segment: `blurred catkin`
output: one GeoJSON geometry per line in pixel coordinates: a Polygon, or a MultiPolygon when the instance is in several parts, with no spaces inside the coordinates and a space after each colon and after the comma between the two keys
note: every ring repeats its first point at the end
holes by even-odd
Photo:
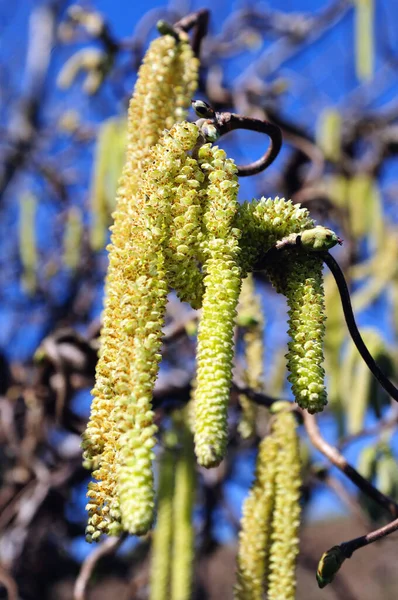
{"type": "Polygon", "coordinates": [[[271,434],[264,438],[260,444],[256,468],[255,481],[244,504],[237,561],[237,583],[234,589],[235,600],[262,600],[268,587],[268,599],[273,600],[293,600],[295,596],[295,569],[298,550],[298,531],[300,520],[300,503],[301,469],[296,420],[287,402],[278,402],[272,407],[273,417],[271,434]]]}
{"type": "Polygon", "coordinates": [[[271,524],[275,498],[275,486],[276,464],[278,445],[274,435],[269,435],[262,440],[259,446],[256,469],[255,480],[247,498],[244,503],[242,511],[241,530],[239,536],[239,547],[237,559],[237,583],[234,590],[234,599],[239,600],[261,600],[264,596],[264,585],[268,569],[268,560],[271,535],[271,524]]]}
{"type": "Polygon", "coordinates": [[[150,584],[150,600],[168,600],[170,597],[170,582],[172,558],[171,556],[173,532],[173,497],[175,492],[174,477],[176,457],[175,443],[171,446],[165,439],[166,446],[162,456],[159,462],[159,476],[156,525],[153,535],[152,542],[152,550],[150,584]]]}
{"type": "Polygon", "coordinates": [[[191,596],[193,580],[194,546],[193,512],[195,496],[196,470],[193,440],[192,434],[185,422],[186,416],[186,411],[179,413],[179,422],[176,427],[179,437],[179,454],[175,470],[175,490],[173,504],[173,520],[172,524],[173,534],[171,586],[170,600],[190,600],[191,596]]]}
{"type": "Polygon", "coordinates": [[[275,463],[276,470],[275,481],[275,495],[272,522],[272,529],[269,555],[268,600],[295,600],[296,579],[295,575],[296,561],[299,549],[298,533],[300,524],[300,502],[301,470],[299,446],[299,439],[297,433],[297,424],[294,414],[286,407],[286,403],[279,403],[272,409],[281,411],[276,415],[273,427],[273,432],[278,448],[275,463]]]}
{"type": "Polygon", "coordinates": [[[32,194],[27,192],[20,198],[19,233],[19,250],[22,267],[22,285],[28,294],[32,294],[36,291],[37,283],[38,255],[36,241],[36,226],[35,222],[37,207],[37,198],[32,194]]]}
{"type": "Polygon", "coordinates": [[[83,232],[84,230],[82,212],[78,207],[73,206],[68,211],[66,221],[63,244],[63,261],[66,267],[67,267],[73,271],[77,269],[79,265],[81,256],[83,232]]]}
{"type": "MultiPolygon", "coordinates": [[[[253,275],[249,273],[248,277],[243,280],[238,309],[238,322],[244,328],[243,339],[245,351],[245,367],[244,376],[245,384],[254,390],[261,391],[263,387],[264,351],[263,335],[264,325],[264,319],[262,310],[260,297],[255,293],[255,287],[253,275]]],[[[243,438],[248,438],[255,434],[256,417],[258,412],[257,405],[244,394],[239,394],[239,400],[242,410],[242,415],[238,427],[238,431],[243,438]]]]}

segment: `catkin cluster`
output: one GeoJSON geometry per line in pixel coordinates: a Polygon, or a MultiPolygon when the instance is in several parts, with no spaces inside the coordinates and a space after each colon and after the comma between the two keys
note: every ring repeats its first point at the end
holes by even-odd
{"type": "Polygon", "coordinates": [[[97,540],[102,533],[119,533],[122,527],[135,535],[145,533],[153,522],[154,499],[152,465],[155,428],[151,406],[152,391],[158,368],[162,324],[168,290],[164,241],[168,236],[171,220],[170,207],[171,181],[186,158],[186,150],[195,146],[198,131],[192,124],[166,135],[161,148],[153,155],[153,149],[164,129],[183,116],[196,85],[198,64],[186,40],[177,40],[168,34],[152,42],[140,69],[136,86],[128,111],[126,161],[119,187],[110,247],[100,355],[96,371],[96,379],[90,418],[83,440],[84,456],[87,465],[94,467],[94,481],[89,484],[87,540],[97,540]]]}
{"type": "Polygon", "coordinates": [[[261,600],[267,590],[269,600],[293,600],[295,596],[295,567],[298,550],[298,534],[300,511],[300,469],[299,446],[295,417],[289,409],[289,403],[279,402],[274,408],[275,414],[271,434],[260,443],[254,483],[244,504],[237,562],[237,583],[234,590],[235,600],[261,600]]]}
{"type": "MultiPolygon", "coordinates": [[[[145,534],[153,524],[155,503],[152,465],[157,432],[152,407],[152,394],[161,357],[162,329],[169,289],[173,288],[181,299],[202,310],[198,331],[196,384],[194,396],[194,438],[197,461],[206,468],[218,465],[225,456],[228,436],[227,417],[234,350],[234,325],[242,281],[264,254],[287,235],[300,234],[311,250],[317,250],[322,232],[316,230],[307,210],[282,199],[266,199],[238,205],[237,167],[223,150],[206,142],[214,137],[210,124],[181,122],[196,84],[198,64],[184,35],[164,35],[152,43],[142,65],[128,112],[126,161],[119,185],[111,239],[101,342],[90,418],[83,442],[85,463],[94,470],[89,489],[87,540],[98,540],[102,533],[117,534],[123,529],[135,535],[145,534]]],[[[300,405],[313,412],[322,408],[326,401],[322,370],[323,300],[321,281],[321,261],[316,255],[298,251],[289,254],[288,264],[270,263],[269,275],[276,288],[287,296],[290,309],[288,366],[295,396],[300,405]]],[[[247,339],[249,376],[248,385],[258,388],[261,375],[261,318],[258,329],[247,339]]],[[[287,486],[281,464],[273,476],[273,490],[287,486]]],[[[278,445],[278,426],[289,418],[281,414],[276,421],[272,438],[278,445]]],[[[270,591],[275,567],[270,555],[270,591]]],[[[275,509],[273,531],[278,531],[275,509]]]]}

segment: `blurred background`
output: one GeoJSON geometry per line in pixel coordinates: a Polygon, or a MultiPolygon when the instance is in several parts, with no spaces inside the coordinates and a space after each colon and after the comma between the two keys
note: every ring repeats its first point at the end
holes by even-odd
{"type": "MultiPolygon", "coordinates": [[[[387,374],[396,380],[398,355],[398,43],[398,4],[392,0],[354,0],[184,1],[94,0],[77,4],[64,0],[0,0],[0,598],[29,600],[83,598],[147,598],[150,539],[127,539],[90,565],[93,548],[84,540],[87,473],[81,465],[80,437],[88,416],[97,353],[111,215],[124,154],[126,110],[140,62],[161,18],[173,23],[187,13],[202,8],[211,9],[209,33],[202,43],[200,80],[197,95],[217,108],[272,121],[282,127],[284,143],[280,156],[265,173],[241,180],[240,199],[283,196],[308,207],[317,222],[334,228],[344,240],[343,247],[333,251],[349,282],[355,314],[370,351],[387,374]],[[95,569],[86,593],[79,596],[74,589],[82,569],[95,569]]],[[[302,448],[304,477],[302,542],[297,599],[396,599],[398,587],[398,535],[356,553],[330,587],[319,591],[314,577],[319,556],[331,546],[364,533],[387,521],[380,509],[365,498],[310,445],[303,430],[302,448]]],[[[384,492],[398,500],[397,437],[398,411],[362,364],[347,332],[336,286],[326,271],[327,315],[326,363],[329,407],[318,420],[323,436],[342,450],[347,459],[384,492]]],[[[236,542],[242,503],[252,480],[259,435],[243,441],[237,433],[239,402],[231,395],[231,443],[228,458],[219,469],[200,473],[194,524],[197,530],[194,599],[232,599],[236,542]]],[[[166,327],[169,332],[155,398],[159,423],[169,407],[182,402],[194,370],[195,314],[171,296],[166,327]],[[185,335],[172,336],[175,327],[185,335]]],[[[286,349],[286,304],[259,272],[255,284],[264,315],[265,392],[290,399],[284,364],[286,349]]],[[[264,152],[264,138],[258,133],[235,132],[219,143],[239,163],[250,162],[264,152]]],[[[243,366],[238,342],[237,370],[243,366]]]]}

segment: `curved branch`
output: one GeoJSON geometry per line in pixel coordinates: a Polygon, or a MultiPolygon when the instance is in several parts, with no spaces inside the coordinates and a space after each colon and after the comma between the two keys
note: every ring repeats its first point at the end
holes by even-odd
{"type": "Polygon", "coordinates": [[[322,258],[332,273],[337,284],[341,300],[345,318],[350,335],[360,354],[370,370],[380,384],[394,400],[398,402],[398,390],[388,378],[384,374],[380,369],[374,360],[366,346],[361,336],[355,321],[348,288],[344,275],[338,264],[332,256],[327,252],[322,254],[322,258]]]}
{"type": "Polygon", "coordinates": [[[394,517],[398,517],[398,504],[391,498],[382,493],[363,477],[361,476],[359,472],[350,465],[342,454],[335,447],[331,445],[322,437],[314,416],[303,410],[300,412],[303,418],[305,428],[309,438],[314,447],[318,450],[335,466],[341,471],[365,494],[376,502],[394,517]]]}
{"type": "Polygon", "coordinates": [[[275,159],[278,155],[280,151],[282,143],[282,134],[279,127],[267,121],[252,118],[228,112],[224,112],[218,113],[209,105],[203,101],[197,101],[193,100],[192,104],[195,111],[198,116],[204,119],[203,123],[204,127],[214,127],[219,137],[231,131],[242,129],[266,134],[270,138],[271,142],[268,148],[261,158],[246,165],[237,165],[237,175],[241,177],[253,175],[261,172],[267,168],[275,159]]]}

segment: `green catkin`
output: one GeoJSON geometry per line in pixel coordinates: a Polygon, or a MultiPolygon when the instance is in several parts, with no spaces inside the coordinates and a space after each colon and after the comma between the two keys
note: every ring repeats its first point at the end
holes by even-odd
{"type": "Polygon", "coordinates": [[[68,212],[66,222],[63,244],[63,261],[66,267],[67,267],[73,271],[77,269],[79,265],[81,257],[81,249],[83,233],[84,229],[82,219],[82,214],[78,207],[71,207],[68,212]]]}
{"type": "Polygon", "coordinates": [[[276,197],[275,199],[267,198],[246,202],[239,206],[238,212],[233,224],[241,231],[239,262],[244,275],[251,270],[258,259],[262,256],[279,240],[290,234],[313,228],[315,223],[310,217],[307,209],[301,208],[299,204],[293,204],[291,200],[276,197]]]}
{"type": "Polygon", "coordinates": [[[28,294],[34,294],[36,290],[37,284],[38,251],[37,253],[35,219],[37,208],[37,198],[30,193],[26,192],[20,199],[19,234],[19,251],[23,270],[22,277],[22,285],[28,294]]]}
{"type": "Polygon", "coordinates": [[[166,254],[168,265],[168,284],[175,289],[180,299],[189,302],[194,309],[201,306],[204,289],[203,282],[203,274],[200,269],[197,258],[199,250],[199,242],[201,234],[201,224],[203,211],[202,206],[204,191],[200,186],[204,179],[204,174],[200,169],[197,161],[188,156],[181,162],[180,169],[173,183],[172,199],[172,218],[170,230],[170,237],[166,254]]]}
{"type": "Polygon", "coordinates": [[[193,510],[194,505],[196,476],[195,469],[195,460],[192,434],[182,419],[178,427],[179,433],[179,441],[181,448],[175,470],[175,489],[173,505],[173,540],[171,586],[170,600],[190,600],[192,591],[194,548],[193,510]]]}
{"type": "Polygon", "coordinates": [[[277,455],[275,461],[276,470],[275,481],[275,496],[272,520],[272,527],[271,542],[269,554],[268,600],[294,600],[296,585],[295,569],[299,546],[298,532],[300,523],[300,499],[301,471],[299,445],[299,440],[296,429],[297,425],[295,417],[291,411],[285,408],[287,403],[278,403],[281,407],[275,406],[275,410],[283,410],[276,415],[273,427],[273,434],[278,446],[277,455]]]}
{"type": "Polygon", "coordinates": [[[292,389],[296,402],[311,413],[322,411],[327,402],[326,388],[324,383],[323,354],[323,343],[325,331],[325,316],[322,271],[322,259],[314,254],[306,254],[293,250],[289,255],[289,260],[279,261],[266,271],[278,292],[286,296],[289,308],[289,326],[288,333],[290,339],[288,343],[287,365],[290,372],[288,380],[292,385],[292,389]]]}
{"type": "Polygon", "coordinates": [[[176,449],[172,447],[166,447],[162,456],[159,462],[159,477],[156,526],[153,534],[150,582],[150,600],[169,600],[170,596],[170,584],[171,568],[172,562],[171,558],[173,531],[173,498],[175,491],[175,465],[176,449]]]}
{"type": "Polygon", "coordinates": [[[118,181],[121,175],[125,158],[126,146],[126,120],[121,118],[110,118],[102,123],[98,133],[95,153],[90,196],[91,208],[90,245],[94,251],[102,250],[105,246],[110,215],[114,207],[118,181]]]}
{"type": "Polygon", "coordinates": [[[166,269],[165,246],[168,239],[171,219],[170,207],[172,199],[173,183],[187,151],[195,145],[199,129],[193,124],[185,122],[175,126],[163,136],[153,151],[153,163],[142,178],[140,196],[136,195],[136,203],[141,203],[130,236],[131,241],[128,248],[129,262],[125,269],[125,279],[131,279],[132,286],[129,299],[125,296],[127,310],[123,323],[134,356],[130,366],[130,393],[120,399],[116,406],[115,418],[120,432],[120,457],[118,463],[118,492],[123,524],[132,533],[141,534],[146,532],[152,524],[154,503],[153,476],[151,466],[153,455],[151,448],[155,445],[152,403],[152,393],[161,356],[160,351],[163,321],[166,307],[168,289],[166,269]]]}
{"type": "Polygon", "coordinates": [[[342,117],[340,113],[336,108],[328,107],[322,111],[317,126],[316,137],[317,144],[323,151],[325,158],[333,162],[337,162],[340,160],[341,152],[342,117]]]}
{"type": "Polygon", "coordinates": [[[261,441],[258,453],[255,480],[243,506],[237,563],[237,583],[234,589],[234,600],[261,600],[264,596],[264,585],[268,564],[268,558],[271,535],[271,523],[274,504],[276,465],[278,446],[275,436],[269,435],[261,441]]]}
{"type": "MultiPolygon", "coordinates": [[[[238,311],[238,316],[239,324],[245,327],[243,336],[243,340],[245,345],[245,358],[246,362],[245,366],[244,377],[245,383],[254,390],[259,391],[263,388],[263,373],[264,351],[263,338],[264,320],[259,296],[255,294],[255,288],[253,276],[250,273],[247,278],[243,280],[238,311]]],[[[255,434],[256,419],[259,407],[244,394],[239,394],[239,400],[242,410],[242,415],[238,426],[238,430],[242,438],[249,438],[255,434]]]]}
{"type": "Polygon", "coordinates": [[[199,149],[199,163],[206,174],[206,191],[207,197],[203,219],[205,240],[202,245],[205,277],[204,282],[205,291],[203,299],[202,316],[199,324],[197,358],[197,385],[195,393],[195,452],[200,464],[208,468],[218,465],[224,457],[227,443],[227,408],[230,390],[232,371],[234,322],[241,284],[241,270],[237,264],[239,251],[238,239],[240,232],[232,225],[238,209],[237,197],[238,187],[235,164],[227,158],[224,151],[206,144],[199,149]]]}
{"type": "Polygon", "coordinates": [[[372,79],[374,68],[374,39],[375,17],[375,5],[374,0],[354,0],[355,7],[355,64],[357,77],[359,81],[368,81],[372,79]]]}
{"type": "MultiPolygon", "coordinates": [[[[162,325],[168,289],[166,278],[163,244],[168,224],[163,209],[168,210],[151,188],[156,179],[150,150],[157,142],[166,124],[171,126],[175,119],[175,88],[184,73],[175,66],[180,50],[187,51],[186,42],[178,43],[172,36],[164,36],[152,42],[141,67],[128,113],[126,162],[119,188],[110,248],[100,355],[96,371],[96,379],[90,418],[83,441],[85,463],[98,466],[93,477],[97,480],[90,484],[88,509],[89,515],[88,540],[99,539],[102,532],[109,533],[113,525],[119,530],[122,515],[124,528],[134,534],[144,534],[152,524],[154,503],[152,464],[155,428],[151,406],[151,392],[157,371],[162,325]],[[152,172],[144,187],[142,179],[148,165],[152,165],[152,172]],[[145,188],[150,193],[149,203],[142,193],[145,188]]],[[[197,62],[191,60],[184,79],[186,92],[194,88],[197,77],[197,62]]],[[[179,90],[178,96],[181,109],[188,108],[190,97],[182,98],[183,91],[179,90]]]]}

